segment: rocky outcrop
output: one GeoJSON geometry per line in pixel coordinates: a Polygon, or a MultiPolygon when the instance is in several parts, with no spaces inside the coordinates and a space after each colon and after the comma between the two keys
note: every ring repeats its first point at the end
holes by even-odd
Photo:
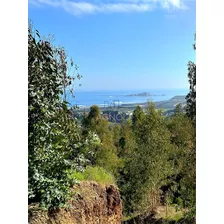
{"type": "Polygon", "coordinates": [[[120,198],[119,190],[113,185],[110,185],[103,187],[98,184],[94,182],[82,182],[74,187],[74,194],[73,198],[69,203],[69,207],[65,209],[59,209],[52,211],[43,211],[38,209],[37,205],[29,205],[29,224],[120,224],[122,220],[122,202],[120,198]]]}

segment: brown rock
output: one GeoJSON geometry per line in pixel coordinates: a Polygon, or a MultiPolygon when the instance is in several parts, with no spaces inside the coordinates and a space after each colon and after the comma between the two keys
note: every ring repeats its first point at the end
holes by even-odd
{"type": "Polygon", "coordinates": [[[120,224],[122,219],[122,202],[118,188],[113,185],[103,187],[95,182],[88,182],[84,181],[78,185],[74,186],[74,195],[73,199],[69,203],[70,207],[66,209],[59,209],[52,211],[43,211],[39,209],[37,205],[29,205],[29,224],[120,224]]]}

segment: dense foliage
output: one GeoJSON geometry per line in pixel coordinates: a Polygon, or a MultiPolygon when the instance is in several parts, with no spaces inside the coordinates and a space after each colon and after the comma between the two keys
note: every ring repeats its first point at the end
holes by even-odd
{"type": "Polygon", "coordinates": [[[133,112],[132,119],[123,120],[116,124],[108,121],[107,117],[103,116],[99,108],[94,104],[79,125],[76,120],[72,109],[66,101],[69,87],[75,79],[68,74],[68,60],[63,49],[54,47],[51,42],[41,38],[37,30],[34,34],[29,28],[28,39],[28,51],[29,55],[28,62],[28,79],[29,83],[28,90],[29,105],[28,109],[29,117],[28,123],[29,129],[28,137],[29,143],[29,203],[37,202],[44,208],[64,206],[69,199],[71,186],[78,181],[89,180],[98,182],[102,184],[116,184],[120,189],[124,207],[124,212],[126,216],[151,210],[161,204],[172,204],[187,211],[189,216],[195,216],[196,170],[195,160],[196,152],[195,116],[196,112],[196,66],[193,62],[189,62],[189,73],[190,91],[187,97],[187,105],[186,110],[178,104],[173,115],[166,117],[162,111],[156,109],[154,103],[149,103],[145,111],[139,105],[133,112]]]}
{"type": "MultiPolygon", "coordinates": [[[[186,98],[187,100],[187,105],[186,110],[187,116],[191,119],[192,123],[193,129],[191,133],[193,134],[193,139],[185,166],[185,175],[182,181],[182,189],[181,187],[182,192],[181,193],[183,201],[186,202],[186,206],[190,208],[189,216],[195,216],[196,214],[196,64],[193,62],[189,62],[188,67],[188,77],[189,79],[190,89],[189,93],[186,98]]],[[[196,33],[195,35],[195,42],[193,45],[194,50],[196,50],[196,33]]]]}
{"type": "Polygon", "coordinates": [[[67,63],[65,54],[63,50],[55,48],[49,41],[41,39],[37,30],[34,34],[30,27],[28,34],[28,98],[29,102],[28,109],[28,119],[29,163],[29,202],[40,202],[40,205],[45,208],[59,206],[63,206],[69,197],[70,193],[70,188],[76,180],[69,178],[69,173],[77,169],[82,169],[86,162],[85,154],[89,145],[98,141],[97,137],[86,136],[86,139],[82,139],[81,130],[78,126],[73,116],[72,110],[68,108],[68,103],[63,100],[66,89],[71,83],[74,78],[67,74],[67,63]],[[36,40],[35,33],[38,39],[36,40]]]}

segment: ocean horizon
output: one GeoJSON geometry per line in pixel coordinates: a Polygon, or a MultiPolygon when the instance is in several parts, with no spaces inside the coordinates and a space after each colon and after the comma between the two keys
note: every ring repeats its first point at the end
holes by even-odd
{"type": "Polygon", "coordinates": [[[76,106],[83,107],[89,107],[93,105],[102,106],[106,104],[114,104],[118,103],[121,105],[123,104],[142,103],[149,101],[156,102],[161,101],[168,100],[175,96],[185,95],[186,96],[189,91],[188,89],[150,89],[142,89],[140,90],[99,90],[75,91],[75,97],[71,97],[71,96],[67,99],[69,103],[73,106],[78,105],[76,106]],[[127,96],[131,94],[136,94],[143,93],[146,92],[152,94],[149,96],[127,96]]]}

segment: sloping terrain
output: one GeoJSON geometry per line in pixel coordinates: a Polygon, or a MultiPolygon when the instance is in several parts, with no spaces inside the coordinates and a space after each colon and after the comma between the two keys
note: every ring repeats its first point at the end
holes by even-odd
{"type": "Polygon", "coordinates": [[[62,208],[52,211],[43,211],[39,209],[37,205],[29,205],[29,224],[120,224],[122,219],[122,202],[120,198],[119,190],[113,185],[109,185],[104,187],[94,182],[84,181],[74,187],[74,194],[73,198],[69,203],[69,208],[63,209],[62,208]]]}

